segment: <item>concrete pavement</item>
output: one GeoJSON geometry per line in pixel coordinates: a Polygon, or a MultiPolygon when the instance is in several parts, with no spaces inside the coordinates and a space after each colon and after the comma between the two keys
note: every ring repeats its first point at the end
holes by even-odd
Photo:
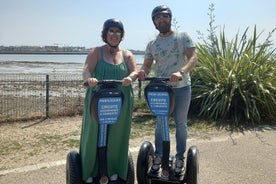
{"type": "MultiPolygon", "coordinates": [[[[188,139],[188,147],[195,144],[199,149],[200,155],[199,166],[200,164],[199,183],[204,184],[250,184],[254,183],[271,184],[276,183],[276,126],[265,126],[251,131],[246,131],[242,133],[227,133],[222,135],[205,138],[198,138],[194,136],[188,139]]],[[[61,184],[65,183],[65,160],[58,160],[58,161],[46,163],[39,163],[34,165],[0,172],[0,184],[6,184],[20,183],[23,184],[61,184]]],[[[135,145],[131,150],[135,164],[140,145],[135,145]]],[[[172,136],[172,153],[175,149],[174,140],[172,136]]]]}

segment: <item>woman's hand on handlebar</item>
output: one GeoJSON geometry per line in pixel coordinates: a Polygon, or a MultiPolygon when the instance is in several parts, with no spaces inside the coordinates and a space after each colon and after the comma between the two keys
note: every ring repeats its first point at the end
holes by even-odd
{"type": "Polygon", "coordinates": [[[132,78],[128,76],[128,77],[123,78],[122,81],[122,86],[127,86],[131,85],[132,81],[132,78]]]}
{"type": "Polygon", "coordinates": [[[98,84],[98,80],[95,78],[88,78],[87,81],[87,85],[88,83],[89,87],[93,87],[97,85],[98,84]]]}

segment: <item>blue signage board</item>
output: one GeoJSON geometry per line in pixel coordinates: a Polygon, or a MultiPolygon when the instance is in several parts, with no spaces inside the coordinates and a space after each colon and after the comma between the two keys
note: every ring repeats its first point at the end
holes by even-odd
{"type": "Polygon", "coordinates": [[[116,123],[121,111],[122,102],[122,98],[120,97],[110,97],[106,98],[100,98],[98,104],[98,111],[99,123],[102,124],[112,124],[116,123]]]}
{"type": "Polygon", "coordinates": [[[169,98],[170,100],[168,92],[148,92],[147,95],[148,103],[151,111],[154,116],[166,116],[170,113],[169,112],[170,103],[169,98]]]}

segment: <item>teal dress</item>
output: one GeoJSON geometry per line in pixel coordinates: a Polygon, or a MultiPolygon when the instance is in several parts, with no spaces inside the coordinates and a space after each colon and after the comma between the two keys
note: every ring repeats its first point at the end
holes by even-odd
{"type": "MultiPolygon", "coordinates": [[[[131,126],[133,105],[134,100],[133,95],[133,90],[132,86],[124,86],[118,85],[123,92],[124,98],[120,116],[116,124],[109,125],[108,129],[107,152],[107,173],[109,177],[114,174],[117,173],[120,178],[124,180],[128,179],[127,178],[128,162],[128,157],[129,139],[131,126]]],[[[80,143],[80,153],[82,168],[82,178],[84,181],[88,179],[88,177],[96,177],[98,174],[97,144],[98,134],[98,125],[94,118],[91,118],[90,111],[90,106],[91,94],[95,91],[97,87],[92,88],[88,88],[86,92],[82,125],[80,143]]],[[[117,65],[113,65],[108,63],[103,60],[103,51],[101,47],[101,58],[98,62],[94,71],[93,76],[99,80],[106,79],[113,79],[120,80],[129,75],[129,70],[125,61],[117,65]]]]}

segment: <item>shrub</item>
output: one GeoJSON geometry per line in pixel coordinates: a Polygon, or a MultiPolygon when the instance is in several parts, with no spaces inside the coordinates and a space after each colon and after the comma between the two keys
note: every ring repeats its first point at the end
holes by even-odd
{"type": "Polygon", "coordinates": [[[228,43],[223,29],[220,33],[219,39],[215,34],[215,27],[213,26],[214,18],[212,14],[213,10],[211,6],[211,14],[209,14],[211,18],[208,41],[204,38],[202,44],[197,44],[198,63],[197,67],[193,70],[192,75],[193,85],[192,83],[193,94],[192,99],[191,112],[196,113],[201,117],[217,120],[229,120],[236,125],[243,123],[250,123],[252,124],[266,122],[270,122],[275,123],[276,116],[275,109],[276,111],[275,93],[276,95],[275,84],[276,77],[275,72],[275,48],[272,48],[272,42],[269,40],[275,29],[270,33],[264,43],[258,45],[258,39],[261,34],[257,34],[256,27],[254,27],[253,36],[247,40],[248,27],[244,32],[241,39],[237,33],[235,38],[228,43]]]}

